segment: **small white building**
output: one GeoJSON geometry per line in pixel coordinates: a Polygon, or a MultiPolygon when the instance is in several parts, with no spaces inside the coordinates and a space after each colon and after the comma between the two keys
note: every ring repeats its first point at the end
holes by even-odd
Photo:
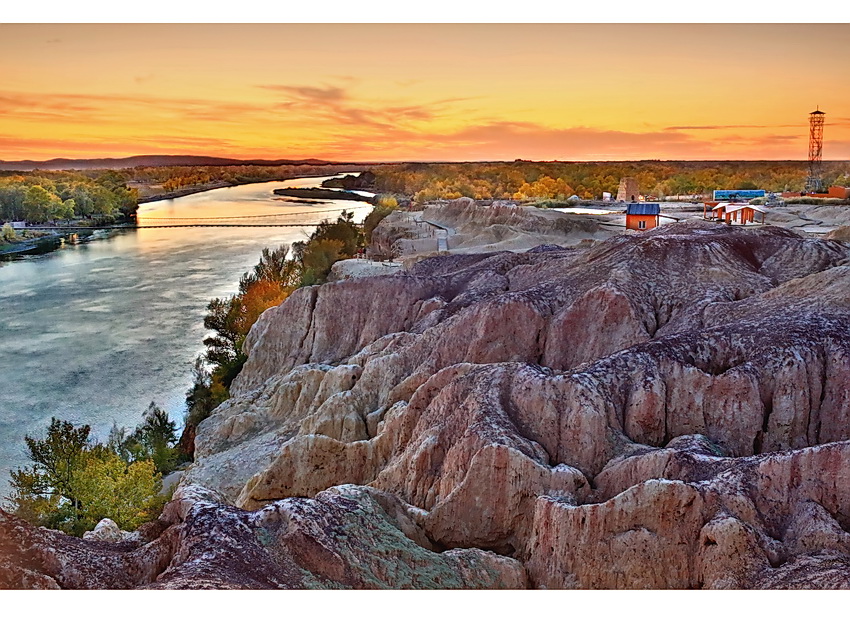
{"type": "Polygon", "coordinates": [[[749,204],[745,204],[724,202],[718,204],[709,210],[704,210],[704,218],[711,220],[716,220],[726,222],[727,224],[744,225],[748,223],[756,223],[755,216],[757,213],[761,215],[760,223],[764,224],[767,210],[760,206],[749,204]]]}

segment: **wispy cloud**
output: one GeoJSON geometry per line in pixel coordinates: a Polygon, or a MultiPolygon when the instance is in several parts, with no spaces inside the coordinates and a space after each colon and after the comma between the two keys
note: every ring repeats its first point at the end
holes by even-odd
{"type": "Polygon", "coordinates": [[[662,130],[671,131],[694,130],[717,130],[740,129],[763,129],[786,128],[800,128],[806,125],[802,123],[800,124],[782,124],[774,125],[752,124],[728,125],[698,125],[668,126],[662,130]]]}
{"type": "MultiPolygon", "coordinates": [[[[102,94],[66,93],[0,93],[0,157],[11,159],[53,153],[73,156],[175,152],[225,153],[235,157],[282,157],[305,154],[333,159],[394,160],[509,159],[513,158],[583,160],[670,158],[684,159],[792,157],[804,156],[805,125],[791,124],[678,125],[637,131],[585,126],[547,126],[515,112],[511,118],[486,117],[480,110],[471,110],[471,96],[422,101],[361,96],[342,82],[331,84],[263,84],[267,100],[179,98],[139,92],[102,94]],[[54,124],[50,140],[40,132],[46,123],[54,124]]],[[[850,142],[841,139],[837,128],[826,147],[827,155],[839,156],[850,142]]],[[[850,118],[835,118],[836,126],[850,126],[850,118]]]]}
{"type": "Polygon", "coordinates": [[[34,151],[49,150],[56,155],[64,155],[70,157],[78,157],[82,153],[94,153],[101,157],[107,154],[129,155],[138,154],[185,153],[194,151],[222,153],[238,150],[239,146],[235,141],[227,139],[186,136],[129,136],[118,139],[111,137],[80,137],[64,140],[20,136],[0,135],[0,151],[4,159],[13,158],[27,158],[26,154],[34,151]]]}
{"type": "Polygon", "coordinates": [[[265,84],[258,87],[271,91],[282,92],[295,97],[303,99],[310,102],[326,103],[331,102],[339,102],[347,98],[347,94],[345,89],[341,87],[327,85],[323,87],[311,86],[298,86],[274,84],[265,84]]]}
{"type": "Polygon", "coordinates": [[[387,131],[401,129],[414,123],[432,121],[451,104],[464,101],[465,97],[410,104],[356,99],[345,87],[328,85],[319,86],[287,85],[273,84],[259,86],[264,89],[284,94],[292,100],[281,105],[292,110],[299,110],[313,118],[319,117],[328,124],[365,127],[387,131]]]}

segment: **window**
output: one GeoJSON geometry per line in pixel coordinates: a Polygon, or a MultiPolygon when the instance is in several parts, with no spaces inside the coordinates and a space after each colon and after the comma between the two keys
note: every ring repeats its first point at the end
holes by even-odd
{"type": "Polygon", "coordinates": [[[639,221],[638,224],[638,228],[641,229],[646,229],[646,221],[639,221]]]}

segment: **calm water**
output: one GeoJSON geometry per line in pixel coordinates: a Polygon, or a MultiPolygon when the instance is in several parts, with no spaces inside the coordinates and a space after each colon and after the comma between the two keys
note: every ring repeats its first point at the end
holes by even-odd
{"type": "MultiPolygon", "coordinates": [[[[81,245],[69,245],[53,253],[0,264],[0,494],[6,494],[8,469],[24,463],[23,434],[40,435],[53,417],[91,425],[95,435],[104,440],[113,423],[133,427],[153,399],[180,424],[185,412],[184,397],[191,383],[193,361],[203,349],[205,307],[211,298],[235,293],[240,275],[257,263],[262,249],[305,239],[312,227],[274,228],[204,228],[142,229],[116,232],[113,236],[81,245]]],[[[370,204],[346,201],[309,204],[279,200],[271,193],[275,187],[319,185],[324,178],[304,178],[214,190],[168,201],[145,204],[139,207],[139,224],[203,223],[202,219],[218,218],[215,223],[312,223],[337,217],[342,208],[353,211],[358,222],[372,209],[370,204]]]]}

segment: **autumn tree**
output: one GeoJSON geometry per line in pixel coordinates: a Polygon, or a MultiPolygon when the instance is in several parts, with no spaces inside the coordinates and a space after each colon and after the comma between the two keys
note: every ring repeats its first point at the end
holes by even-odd
{"type": "Polygon", "coordinates": [[[9,223],[5,223],[0,230],[0,242],[10,242],[16,239],[16,233],[13,227],[9,223]]]}
{"type": "Polygon", "coordinates": [[[100,519],[108,516],[128,531],[156,516],[163,502],[159,495],[161,479],[153,460],[127,461],[107,445],[99,444],[91,439],[89,425],[79,426],[53,418],[44,438],[25,437],[29,465],[12,471],[10,481],[11,493],[7,498],[13,513],[33,524],[61,530],[78,535],[94,527],[100,519]]]}

